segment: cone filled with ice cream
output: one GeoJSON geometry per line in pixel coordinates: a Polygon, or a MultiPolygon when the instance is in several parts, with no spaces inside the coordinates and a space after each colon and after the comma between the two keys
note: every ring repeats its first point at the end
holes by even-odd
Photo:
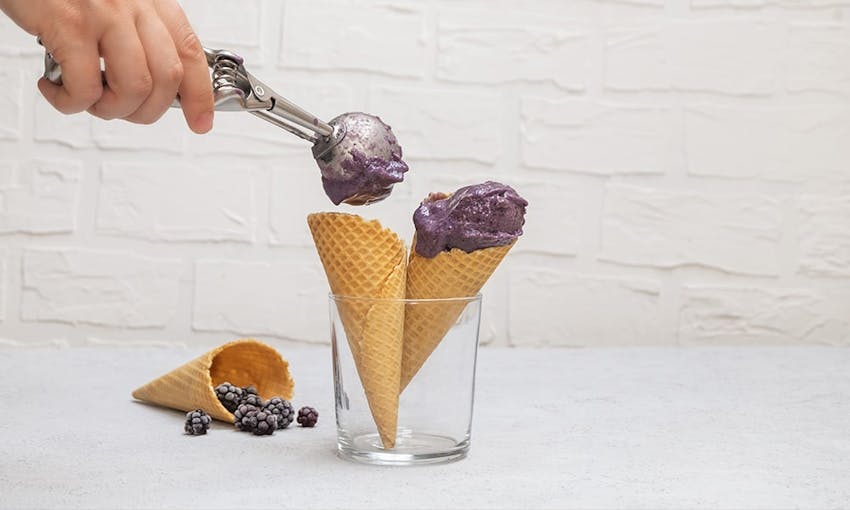
{"type": "MultiPolygon", "coordinates": [[[[497,182],[489,181],[479,184],[463,187],[450,194],[432,193],[421,204],[414,214],[415,236],[408,263],[406,285],[406,298],[419,300],[470,297],[477,295],[521,234],[527,203],[512,187],[497,182]]],[[[403,391],[436,348],[463,311],[464,303],[436,301],[407,307],[404,318],[404,333],[400,388],[403,391]]]]}

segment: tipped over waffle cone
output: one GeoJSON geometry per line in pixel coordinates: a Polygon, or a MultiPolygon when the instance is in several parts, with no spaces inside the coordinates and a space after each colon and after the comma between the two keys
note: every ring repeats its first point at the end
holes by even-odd
{"type": "MultiPolygon", "coordinates": [[[[481,249],[468,253],[458,249],[440,253],[432,258],[424,257],[411,250],[407,271],[406,294],[407,299],[432,299],[474,297],[478,293],[516,241],[508,245],[481,249]]],[[[403,391],[459,317],[467,303],[462,301],[408,303],[404,317],[404,334],[400,390],[403,391]]]]}
{"type": "Polygon", "coordinates": [[[234,417],[220,402],[215,394],[215,386],[227,381],[239,386],[254,385],[260,396],[265,399],[277,396],[288,400],[292,398],[294,383],[288,369],[288,362],[272,347],[251,339],[241,339],[219,346],[133,391],[132,396],[141,401],[184,411],[202,409],[215,419],[232,422],[234,417]]]}
{"type": "Polygon", "coordinates": [[[405,298],[406,248],[397,235],[376,221],[367,221],[356,215],[337,213],[319,213],[308,215],[308,223],[333,295],[356,298],[337,301],[337,307],[369,406],[383,444],[387,448],[394,447],[397,428],[399,387],[402,349],[404,304],[397,300],[405,298]]]}

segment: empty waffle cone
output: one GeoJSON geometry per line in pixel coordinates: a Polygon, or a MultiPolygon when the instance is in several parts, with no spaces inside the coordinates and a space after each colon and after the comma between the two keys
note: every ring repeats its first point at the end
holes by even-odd
{"type": "Polygon", "coordinates": [[[337,213],[320,213],[308,215],[308,223],[333,295],[367,299],[338,300],[337,307],[369,406],[384,447],[392,448],[396,440],[404,315],[403,299],[405,294],[406,248],[396,234],[385,228],[377,221],[367,221],[356,215],[337,213]]]}
{"type": "Polygon", "coordinates": [[[220,402],[215,394],[215,386],[227,381],[239,386],[254,385],[260,396],[265,399],[277,396],[288,400],[292,398],[294,382],[289,373],[288,364],[274,348],[252,339],[241,339],[222,345],[196,358],[135,390],[131,396],[142,401],[184,411],[202,409],[215,419],[232,422],[234,417],[220,402]]]}
{"type": "MultiPolygon", "coordinates": [[[[516,241],[508,245],[482,249],[467,253],[459,249],[440,253],[432,258],[424,257],[411,250],[407,271],[406,294],[407,299],[431,299],[471,297],[476,296],[516,241]]],[[[409,303],[404,315],[404,334],[400,390],[403,391],[459,317],[467,303],[462,301],[409,303]]]]}

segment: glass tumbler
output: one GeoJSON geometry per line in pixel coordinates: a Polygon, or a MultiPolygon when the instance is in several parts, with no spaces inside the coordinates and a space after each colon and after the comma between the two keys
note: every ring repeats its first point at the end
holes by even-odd
{"type": "Polygon", "coordinates": [[[463,458],[469,451],[481,306],[481,296],[444,299],[378,299],[330,295],[330,306],[338,453],[342,458],[371,464],[392,465],[408,465],[446,462],[463,458]]]}

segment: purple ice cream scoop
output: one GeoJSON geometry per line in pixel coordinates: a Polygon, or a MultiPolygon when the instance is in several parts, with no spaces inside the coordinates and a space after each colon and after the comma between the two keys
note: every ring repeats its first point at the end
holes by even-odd
{"type": "Polygon", "coordinates": [[[413,218],[416,231],[415,253],[431,259],[441,252],[457,248],[468,253],[480,249],[510,244],[520,235],[525,221],[524,217],[528,203],[512,187],[496,182],[489,181],[461,188],[450,195],[434,193],[424,200],[415,212],[413,218]]]}
{"type": "Polygon", "coordinates": [[[340,142],[333,149],[328,157],[316,159],[322,175],[323,186],[327,195],[335,205],[345,202],[352,205],[363,205],[381,200],[390,194],[393,185],[402,181],[409,166],[402,161],[402,149],[389,126],[375,116],[358,112],[344,114],[332,120],[330,124],[338,127],[344,134],[340,142]]]}

